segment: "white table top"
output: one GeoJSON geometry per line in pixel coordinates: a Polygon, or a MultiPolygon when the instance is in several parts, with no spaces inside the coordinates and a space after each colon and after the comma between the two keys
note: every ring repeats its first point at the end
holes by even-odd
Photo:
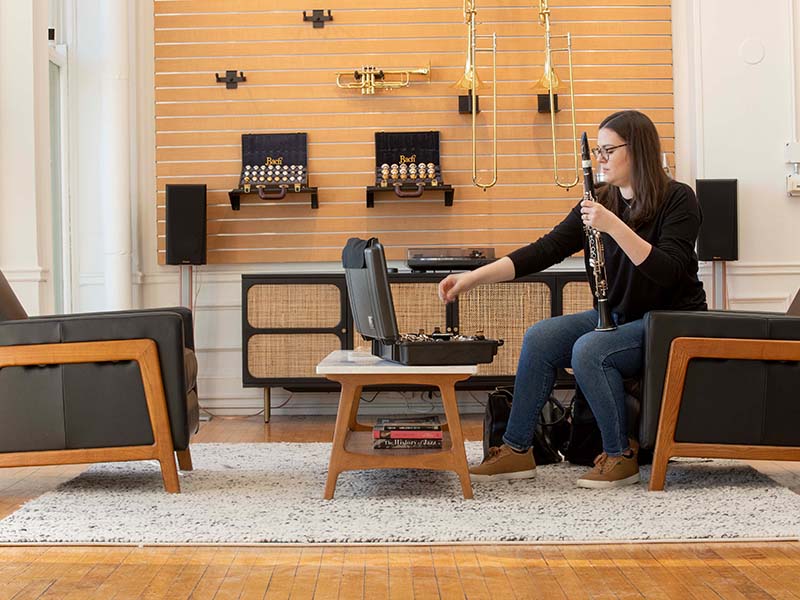
{"type": "Polygon", "coordinates": [[[477,365],[447,365],[425,366],[409,366],[390,361],[384,360],[367,352],[350,350],[338,350],[332,352],[319,363],[316,368],[316,373],[321,375],[334,374],[381,374],[385,373],[420,374],[475,374],[477,370],[477,365]]]}

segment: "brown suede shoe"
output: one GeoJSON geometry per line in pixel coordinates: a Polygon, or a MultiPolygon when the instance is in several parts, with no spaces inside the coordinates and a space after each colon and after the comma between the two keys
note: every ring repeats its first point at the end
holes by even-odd
{"type": "Polygon", "coordinates": [[[476,482],[531,478],[535,476],[535,463],[531,447],[526,453],[517,453],[504,444],[499,447],[490,447],[489,456],[479,465],[469,469],[471,480],[476,482]]]}
{"type": "Polygon", "coordinates": [[[587,488],[615,488],[639,482],[640,478],[637,456],[638,444],[631,439],[630,455],[610,457],[604,452],[595,459],[593,469],[577,480],[577,486],[587,488]]]}

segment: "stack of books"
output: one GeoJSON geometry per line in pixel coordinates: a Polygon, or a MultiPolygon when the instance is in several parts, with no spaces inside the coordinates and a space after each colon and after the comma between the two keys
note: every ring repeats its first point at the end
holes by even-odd
{"type": "Polygon", "coordinates": [[[438,416],[425,416],[382,417],[378,419],[373,429],[373,449],[409,449],[428,448],[433,449],[442,448],[442,442],[443,436],[441,423],[438,416]]]}

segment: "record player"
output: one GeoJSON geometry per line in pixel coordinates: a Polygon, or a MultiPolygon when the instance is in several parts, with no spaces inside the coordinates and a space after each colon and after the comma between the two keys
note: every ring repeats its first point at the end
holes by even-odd
{"type": "Polygon", "coordinates": [[[495,249],[490,247],[450,248],[443,248],[408,248],[407,253],[407,266],[414,271],[438,271],[473,270],[495,261],[495,249]]]}

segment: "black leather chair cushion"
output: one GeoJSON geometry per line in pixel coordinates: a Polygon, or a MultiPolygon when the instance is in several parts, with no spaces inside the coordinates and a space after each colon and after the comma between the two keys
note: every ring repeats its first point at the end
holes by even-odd
{"type": "Polygon", "coordinates": [[[76,313],[65,315],[55,315],[28,317],[30,320],[49,319],[47,320],[77,317],[108,316],[112,315],[117,316],[124,316],[132,314],[139,315],[153,313],[172,312],[180,315],[183,323],[184,335],[184,347],[194,349],[193,325],[192,311],[185,307],[167,307],[165,308],[139,309],[112,311],[114,313],[106,312],[98,312],[76,313]]]}
{"type": "Polygon", "coordinates": [[[40,450],[55,450],[65,448],[64,408],[63,406],[60,365],[46,367],[7,367],[0,370],[0,452],[10,452],[40,450]]]}
{"type": "MultiPolygon", "coordinates": [[[[189,415],[195,413],[195,409],[187,406],[187,397],[184,346],[184,315],[179,311],[166,310],[101,314],[48,317],[0,323],[0,345],[95,341],[144,338],[153,339],[157,343],[174,445],[177,450],[187,449],[191,431],[196,430],[196,422],[190,422],[189,415]]],[[[98,414],[96,419],[85,421],[93,415],[89,408],[92,397],[96,403],[107,398],[118,397],[121,402],[128,393],[135,395],[141,391],[134,391],[134,379],[139,380],[138,370],[122,362],[110,366],[106,371],[100,365],[92,374],[102,372],[89,390],[82,381],[93,382],[81,369],[92,369],[93,365],[71,365],[60,367],[59,379],[63,377],[65,384],[55,397],[63,397],[65,438],[70,447],[87,443],[102,445],[103,434],[89,431],[93,423],[97,430],[104,426],[105,418],[98,414]],[[123,384],[127,391],[121,391],[123,384]]],[[[125,416],[117,421],[112,410],[105,414],[126,431],[109,432],[114,440],[125,439],[135,444],[152,442],[152,438],[142,395],[133,407],[123,409],[109,400],[125,416]]],[[[0,422],[0,437],[15,426],[7,422],[0,422]]],[[[0,394],[7,398],[5,389],[0,388],[0,394]]]]}
{"type": "MultiPolygon", "coordinates": [[[[790,390],[800,388],[800,364],[769,361],[693,359],[687,369],[687,378],[675,435],[677,441],[690,442],[762,445],[800,445],[800,405],[790,390]]],[[[642,447],[653,448],[655,441],[671,342],[677,337],[696,337],[800,340],[800,318],[772,313],[754,313],[727,311],[684,312],[678,311],[654,311],[645,315],[645,360],[642,411],[639,436],[642,447]]]]}
{"type": "Polygon", "coordinates": [[[134,361],[122,361],[114,363],[87,363],[63,366],[64,406],[64,424],[66,432],[66,448],[83,448],[146,445],[152,444],[154,440],[147,407],[144,401],[144,391],[138,366],[134,361]]]}

